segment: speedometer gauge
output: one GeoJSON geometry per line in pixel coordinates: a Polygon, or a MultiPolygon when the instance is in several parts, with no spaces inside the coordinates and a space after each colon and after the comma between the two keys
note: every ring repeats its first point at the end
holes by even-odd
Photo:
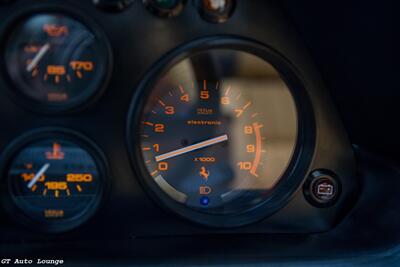
{"type": "Polygon", "coordinates": [[[87,144],[77,139],[58,134],[50,134],[24,141],[18,147],[14,147],[4,171],[3,175],[6,183],[7,207],[12,215],[20,221],[25,223],[34,228],[49,232],[58,232],[71,229],[87,220],[96,210],[102,195],[104,184],[104,165],[97,151],[87,144]]]}
{"type": "Polygon", "coordinates": [[[104,37],[95,27],[91,28],[79,21],[71,17],[56,13],[42,13],[25,18],[15,26],[6,44],[5,55],[5,66],[12,84],[13,91],[24,106],[36,108],[40,111],[54,111],[71,109],[86,102],[103,88],[109,74],[110,58],[109,48],[104,37]]]}
{"type": "Polygon", "coordinates": [[[212,49],[197,49],[188,56],[177,57],[166,67],[160,68],[159,75],[152,76],[143,89],[145,100],[137,114],[136,121],[132,121],[130,138],[139,140],[136,144],[136,150],[141,161],[138,165],[145,184],[162,203],[179,214],[193,221],[212,226],[236,226],[254,221],[275,211],[283,199],[289,195],[298,182],[289,173],[295,169],[294,160],[297,156],[299,146],[300,126],[299,112],[294,95],[276,68],[264,58],[253,53],[234,48],[218,47],[212,49]],[[136,128],[140,131],[137,135],[133,134],[136,128]],[[281,190],[287,186],[286,192],[281,190]]]}

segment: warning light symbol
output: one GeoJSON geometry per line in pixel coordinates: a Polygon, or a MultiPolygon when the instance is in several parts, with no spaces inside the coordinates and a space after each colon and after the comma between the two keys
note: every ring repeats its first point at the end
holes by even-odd
{"type": "Polygon", "coordinates": [[[199,189],[199,194],[202,195],[209,195],[212,191],[211,187],[207,186],[200,186],[199,189]]]}
{"type": "Polygon", "coordinates": [[[327,196],[329,197],[333,195],[334,193],[334,189],[333,185],[325,183],[324,183],[317,185],[317,194],[323,196],[327,196]]]}
{"type": "Polygon", "coordinates": [[[210,174],[211,173],[207,170],[206,169],[205,167],[201,167],[200,173],[199,173],[202,178],[206,181],[208,181],[208,178],[210,174]]]}
{"type": "Polygon", "coordinates": [[[66,36],[69,34],[69,30],[67,26],[63,25],[49,24],[44,24],[43,27],[43,31],[49,35],[49,36],[54,37],[66,36]]]}
{"type": "Polygon", "coordinates": [[[29,170],[33,168],[33,164],[31,163],[27,163],[26,165],[25,163],[25,168],[29,170]]]}
{"type": "Polygon", "coordinates": [[[65,155],[65,153],[61,151],[61,145],[57,143],[53,143],[53,150],[51,151],[47,151],[46,154],[46,158],[49,160],[63,160],[65,155]]]}

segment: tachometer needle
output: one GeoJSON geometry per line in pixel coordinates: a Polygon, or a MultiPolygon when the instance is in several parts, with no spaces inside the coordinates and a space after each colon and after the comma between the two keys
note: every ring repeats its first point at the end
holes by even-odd
{"type": "Polygon", "coordinates": [[[28,66],[27,66],[26,70],[27,72],[31,72],[37,65],[50,48],[50,44],[48,43],[47,43],[43,46],[42,46],[36,55],[32,60],[28,66]]]}
{"type": "Polygon", "coordinates": [[[192,145],[163,154],[155,157],[156,162],[158,162],[178,156],[200,149],[213,145],[223,142],[228,140],[228,135],[226,134],[221,136],[214,138],[192,145]]]}
{"type": "Polygon", "coordinates": [[[27,186],[30,190],[33,187],[43,174],[47,171],[50,166],[50,165],[51,164],[48,163],[44,164],[41,168],[36,174],[33,178],[29,183],[27,186]]]}

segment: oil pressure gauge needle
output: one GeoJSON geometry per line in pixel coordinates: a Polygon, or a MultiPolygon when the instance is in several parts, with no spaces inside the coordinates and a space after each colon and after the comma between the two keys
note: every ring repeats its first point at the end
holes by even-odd
{"type": "Polygon", "coordinates": [[[220,143],[228,140],[228,135],[226,134],[221,136],[206,140],[193,145],[192,145],[163,154],[155,157],[156,162],[158,162],[171,158],[185,154],[196,150],[220,143]]]}
{"type": "Polygon", "coordinates": [[[31,72],[37,65],[47,52],[50,48],[50,44],[48,43],[45,44],[45,45],[41,47],[39,51],[29,64],[26,69],[27,72],[31,72]]]}
{"type": "Polygon", "coordinates": [[[50,165],[51,164],[48,163],[44,164],[41,168],[36,174],[33,178],[29,183],[27,186],[30,190],[33,187],[43,174],[47,171],[50,166],[50,165]]]}

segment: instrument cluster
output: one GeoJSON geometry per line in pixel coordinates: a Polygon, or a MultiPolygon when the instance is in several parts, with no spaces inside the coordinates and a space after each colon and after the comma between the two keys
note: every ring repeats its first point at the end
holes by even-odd
{"type": "MultiPolygon", "coordinates": [[[[265,42],[242,36],[205,36],[177,44],[152,62],[141,74],[131,72],[132,82],[127,85],[131,99],[127,105],[117,82],[120,68],[126,68],[115,38],[110,38],[111,32],[79,12],[54,9],[25,12],[8,23],[3,37],[5,41],[1,48],[3,91],[16,108],[33,116],[40,123],[30,125],[31,129],[14,128],[12,138],[0,148],[1,204],[5,217],[34,232],[61,233],[95,223],[121,209],[121,217],[127,216],[126,224],[134,222],[138,212],[125,202],[147,203],[148,198],[154,204],[141,219],[142,226],[166,210],[169,215],[161,220],[172,227],[184,223],[204,232],[230,229],[235,230],[256,225],[255,232],[274,231],[319,231],[330,228],[355,189],[352,156],[343,160],[343,154],[351,149],[340,127],[332,130],[329,125],[340,125],[336,118],[325,116],[331,105],[324,105],[323,89],[307,81],[290,59],[265,42]],[[125,121],[124,128],[109,129],[106,121],[125,121]],[[283,220],[293,220],[293,224],[286,229],[279,226],[283,220]],[[119,104],[124,111],[124,116],[114,116],[119,104]],[[320,137],[324,132],[332,139],[327,143],[320,137]],[[326,224],[309,221],[319,216],[326,224]],[[107,101],[115,101],[116,105],[108,107],[107,101]],[[98,105],[106,111],[96,113],[98,105]],[[120,170],[123,161],[130,162],[120,170]]],[[[128,12],[139,7],[157,21],[177,19],[191,4],[184,1],[147,1],[117,7],[97,0],[101,12],[128,12]]],[[[236,1],[200,1],[192,7],[207,25],[228,23],[237,7],[236,1]]],[[[131,50],[128,54],[151,53],[131,50]]]]}

